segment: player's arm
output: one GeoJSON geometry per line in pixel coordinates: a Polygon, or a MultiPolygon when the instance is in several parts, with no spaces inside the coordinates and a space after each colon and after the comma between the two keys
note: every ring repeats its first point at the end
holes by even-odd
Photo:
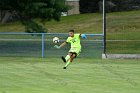
{"type": "Polygon", "coordinates": [[[68,43],[64,42],[60,45],[60,48],[65,46],[65,45],[68,43]]]}
{"type": "Polygon", "coordinates": [[[60,46],[56,45],[54,47],[58,49],[60,49],[60,48],[65,46],[67,43],[68,42],[63,42],[60,46]]]}

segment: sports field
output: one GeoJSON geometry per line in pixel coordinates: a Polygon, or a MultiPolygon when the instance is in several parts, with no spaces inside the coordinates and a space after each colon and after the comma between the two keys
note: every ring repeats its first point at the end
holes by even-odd
{"type": "Polygon", "coordinates": [[[71,64],[67,70],[63,70],[62,68],[64,65],[59,58],[48,58],[43,59],[39,58],[33,58],[11,57],[0,57],[0,93],[140,93],[140,60],[132,59],[134,60],[125,60],[121,59],[115,60],[108,59],[104,60],[100,59],[78,58],[71,64]]]}

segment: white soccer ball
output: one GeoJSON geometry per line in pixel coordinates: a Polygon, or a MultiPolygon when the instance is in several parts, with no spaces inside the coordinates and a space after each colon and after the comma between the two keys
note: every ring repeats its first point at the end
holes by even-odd
{"type": "Polygon", "coordinates": [[[54,43],[59,43],[59,38],[58,37],[54,37],[53,40],[54,43]]]}

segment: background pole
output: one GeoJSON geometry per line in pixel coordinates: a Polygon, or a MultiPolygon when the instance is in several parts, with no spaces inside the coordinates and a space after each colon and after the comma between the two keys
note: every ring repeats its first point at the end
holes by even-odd
{"type": "Polygon", "coordinates": [[[103,30],[104,42],[104,54],[106,54],[106,0],[103,0],[103,30]]]}

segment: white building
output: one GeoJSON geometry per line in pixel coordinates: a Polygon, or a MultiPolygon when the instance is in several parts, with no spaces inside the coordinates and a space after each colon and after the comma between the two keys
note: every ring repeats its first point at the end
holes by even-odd
{"type": "Polygon", "coordinates": [[[69,4],[67,5],[72,6],[72,9],[68,11],[68,15],[79,14],[80,14],[79,7],[79,1],[81,0],[66,0],[66,4],[69,4]]]}

